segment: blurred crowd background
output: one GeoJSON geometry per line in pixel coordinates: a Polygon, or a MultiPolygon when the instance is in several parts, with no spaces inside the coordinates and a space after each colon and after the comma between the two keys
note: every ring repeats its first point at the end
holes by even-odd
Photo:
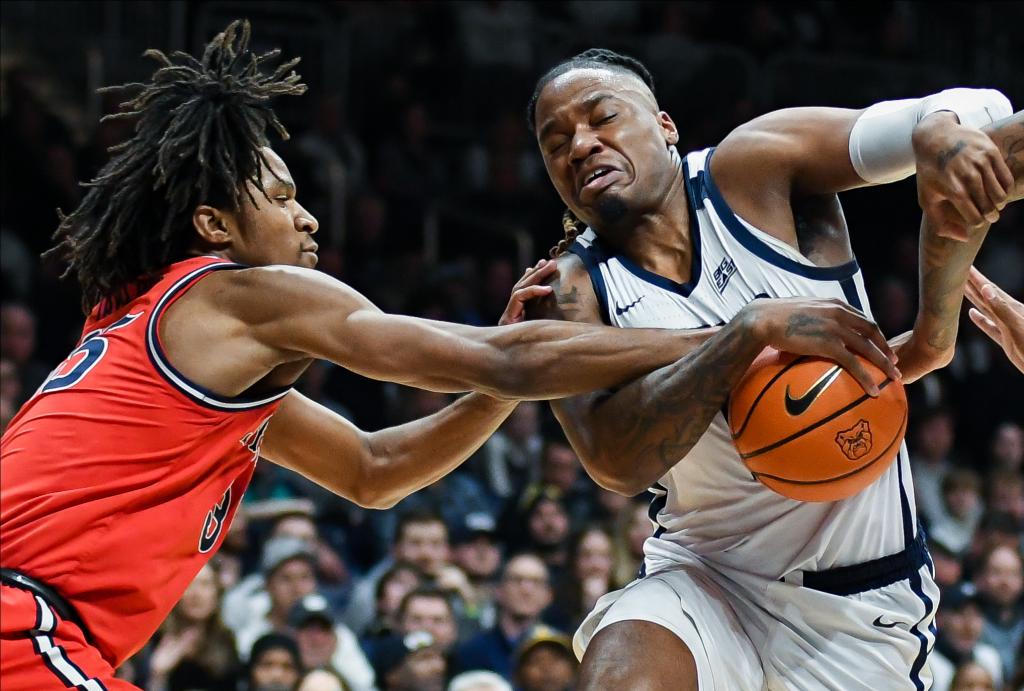
{"type": "MultiPolygon", "coordinates": [[[[656,2],[107,2],[5,2],[0,26],[2,75],[0,416],[4,425],[78,339],[83,319],[75,282],[59,280],[61,265],[40,259],[57,224],[56,209],[74,209],[88,180],[132,125],[122,120],[98,123],[122,99],[94,88],[148,77],[153,66],[138,56],[147,48],[196,50],[233,17],[251,18],[257,45],[299,55],[308,95],[279,104],[291,141],[275,144],[298,182],[300,200],[319,217],[320,269],[354,286],[387,311],[481,325],[496,323],[516,278],[561,238],[561,210],[524,121],[525,106],[537,77],[559,60],[591,46],[610,47],[643,59],[655,76],[659,100],[682,130],[681,152],[714,145],[735,126],[771,109],[799,105],[863,107],[879,100],[926,95],[950,86],[995,86],[1024,107],[1024,3],[656,2]]],[[[577,667],[568,638],[598,597],[635,577],[651,527],[648,497],[624,498],[593,484],[544,404],[524,403],[476,455],[455,473],[386,511],[362,510],[269,463],[262,463],[222,549],[197,578],[155,638],[120,673],[146,689],[420,691],[571,690],[577,667]]],[[[932,663],[937,689],[1019,689],[1024,612],[1021,541],[1024,524],[1024,379],[992,344],[965,319],[954,364],[910,388],[912,410],[908,436],[918,503],[943,596],[932,663]]],[[[889,337],[911,328],[916,308],[918,210],[913,180],[843,196],[856,254],[863,268],[876,319],[889,337]]],[[[297,387],[366,429],[376,429],[435,412],[451,397],[370,381],[323,362],[311,368],[297,387]]],[[[1007,209],[978,260],[983,271],[1019,299],[1024,293],[1024,204],[1007,209]]]]}

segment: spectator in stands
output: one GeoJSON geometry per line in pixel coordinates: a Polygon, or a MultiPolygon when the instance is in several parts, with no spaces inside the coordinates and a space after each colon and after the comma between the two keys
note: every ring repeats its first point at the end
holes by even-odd
{"type": "Polygon", "coordinates": [[[512,550],[535,552],[543,558],[551,574],[551,580],[556,583],[560,581],[568,565],[568,540],[571,528],[569,516],[562,502],[561,492],[556,488],[536,484],[527,488],[516,504],[509,509],[503,517],[503,533],[512,550]]]}
{"type": "Polygon", "coordinates": [[[962,583],[943,591],[937,615],[938,632],[930,661],[933,677],[933,691],[949,691],[957,667],[969,662],[977,663],[987,671],[999,687],[1003,678],[1000,654],[991,646],[980,641],[984,622],[975,585],[968,583],[962,583]]]}
{"type": "Polygon", "coordinates": [[[945,544],[957,554],[964,552],[969,546],[981,516],[983,509],[980,493],[981,481],[977,473],[967,468],[955,468],[948,472],[942,480],[942,504],[939,514],[933,515],[929,533],[945,544]]]}
{"type": "Polygon", "coordinates": [[[934,579],[942,592],[954,587],[963,580],[963,568],[959,556],[941,541],[930,534],[927,537],[927,546],[933,562],[934,579]]]}
{"type": "Polygon", "coordinates": [[[233,691],[240,666],[233,636],[221,621],[218,607],[220,600],[220,587],[215,565],[210,561],[195,577],[161,628],[159,638],[149,657],[149,683],[147,687],[151,691],[165,691],[169,689],[200,687],[209,691],[233,691]]]}
{"type": "Polygon", "coordinates": [[[539,432],[540,408],[538,402],[521,402],[498,430],[464,466],[477,475],[496,501],[506,501],[520,494],[525,485],[535,480],[539,472],[539,463],[542,441],[539,432]]]}
{"type": "Polygon", "coordinates": [[[1004,513],[1013,517],[1017,522],[1018,526],[1024,527],[1024,477],[1019,470],[1015,471],[999,468],[991,472],[988,477],[987,484],[986,500],[985,504],[987,509],[994,512],[1004,513]]]}
{"type": "Polygon", "coordinates": [[[490,515],[483,513],[470,513],[452,534],[453,561],[469,578],[469,592],[464,594],[463,626],[475,630],[492,627],[495,620],[494,591],[495,583],[501,564],[501,549],[497,541],[495,520],[490,515]]]}
{"type": "Polygon", "coordinates": [[[578,666],[569,636],[545,626],[537,626],[518,649],[514,678],[519,691],[571,691],[575,682],[578,666]]]}
{"type": "Polygon", "coordinates": [[[617,587],[623,587],[636,578],[644,559],[643,543],[654,533],[653,523],[650,517],[650,502],[642,496],[631,503],[616,519],[613,547],[615,565],[613,581],[617,587]]]}
{"type": "Polygon", "coordinates": [[[273,632],[260,637],[253,645],[247,673],[245,691],[294,691],[302,673],[301,659],[297,645],[291,637],[285,634],[273,632]]]}
{"type": "Polygon", "coordinates": [[[990,450],[990,455],[993,469],[1002,470],[1019,473],[1024,469],[1024,429],[1019,424],[1007,421],[1000,424],[993,434],[990,450]]]}
{"type": "Polygon", "coordinates": [[[953,447],[954,437],[954,420],[950,410],[943,408],[934,408],[921,414],[916,421],[914,441],[910,458],[914,481],[914,487],[918,511],[929,524],[942,514],[942,480],[952,467],[950,455],[953,447]]]}
{"type": "Polygon", "coordinates": [[[562,503],[569,515],[571,528],[579,529],[595,514],[595,484],[582,471],[582,467],[578,457],[558,425],[551,425],[546,431],[544,443],[542,450],[539,484],[543,487],[553,487],[559,491],[562,503]]]}
{"type": "Polygon", "coordinates": [[[498,675],[488,671],[479,670],[462,673],[452,679],[446,691],[514,691],[508,682],[498,675]]]}
{"type": "MultiPolygon", "coordinates": [[[[380,638],[397,632],[399,607],[407,594],[420,587],[425,582],[422,572],[414,565],[404,562],[399,562],[381,576],[375,595],[375,612],[372,625],[366,634],[366,639],[380,638]]],[[[367,647],[364,639],[364,648],[367,647]]]]}
{"type": "Polygon", "coordinates": [[[570,571],[560,585],[554,603],[544,618],[563,631],[575,631],[592,609],[599,598],[612,590],[612,571],[613,565],[611,537],[602,527],[592,526],[575,534],[570,543],[570,571]]]}
{"type": "Polygon", "coordinates": [[[403,636],[399,635],[388,637],[381,641],[374,654],[373,661],[380,691],[443,691],[447,668],[447,664],[444,657],[436,646],[431,635],[422,631],[403,636]]]}
{"type": "Polygon", "coordinates": [[[418,568],[425,579],[434,580],[450,559],[450,547],[447,526],[440,516],[431,512],[413,512],[401,516],[398,520],[391,556],[381,561],[355,585],[351,601],[343,616],[343,620],[354,632],[361,633],[368,631],[374,616],[376,601],[377,584],[382,576],[398,561],[410,563],[418,568]]]}
{"type": "Polygon", "coordinates": [[[35,358],[36,347],[37,326],[35,314],[26,304],[18,302],[4,302],[0,309],[0,357],[12,362],[19,377],[20,394],[15,401],[16,406],[20,406],[28,397],[38,389],[48,375],[51,369],[35,358]]]}
{"type": "Polygon", "coordinates": [[[973,662],[966,662],[957,669],[952,681],[950,691],[998,691],[999,687],[989,672],[980,664],[973,662]]]}
{"type": "Polygon", "coordinates": [[[499,611],[496,625],[465,642],[456,651],[456,668],[461,671],[480,669],[492,670],[511,680],[516,649],[540,620],[541,613],[551,604],[552,594],[549,572],[543,559],[536,554],[524,553],[512,557],[505,565],[497,592],[499,611]]]}
{"type": "Polygon", "coordinates": [[[299,684],[296,691],[350,691],[350,687],[346,685],[343,679],[336,673],[328,669],[314,669],[305,674],[299,684]]]}
{"type": "Polygon", "coordinates": [[[450,596],[440,589],[421,587],[407,594],[400,605],[398,616],[400,634],[407,635],[421,630],[430,633],[438,650],[446,657],[453,649],[457,640],[458,628],[450,596]]]}
{"type": "Polygon", "coordinates": [[[995,648],[1000,654],[1003,664],[1003,679],[1012,676],[1016,662],[1015,653],[1024,637],[1024,569],[1019,548],[1000,545],[994,547],[984,554],[980,563],[980,569],[975,581],[977,585],[985,621],[981,640],[995,648]]]}
{"type": "Polygon", "coordinates": [[[340,675],[350,691],[374,691],[374,674],[354,634],[347,627],[335,621],[328,602],[320,593],[312,593],[301,598],[292,608],[288,622],[294,632],[294,636],[299,648],[304,669],[326,669],[340,675]]]}
{"type": "Polygon", "coordinates": [[[264,615],[250,620],[244,627],[236,632],[239,653],[243,659],[249,657],[251,647],[257,638],[268,632],[289,632],[288,617],[295,604],[304,596],[314,592],[317,586],[315,571],[315,556],[310,546],[303,540],[291,537],[280,537],[269,540],[264,546],[262,568],[270,603],[269,609],[264,615]]]}
{"type": "Polygon", "coordinates": [[[0,435],[6,429],[7,425],[17,412],[22,390],[19,373],[14,361],[9,358],[0,356],[0,435]]]}
{"type": "Polygon", "coordinates": [[[992,511],[984,515],[976,531],[968,553],[963,558],[964,574],[966,578],[977,581],[976,574],[980,570],[982,557],[998,546],[1006,546],[1012,550],[1019,549],[1021,545],[1021,534],[1022,526],[1015,517],[1010,514],[992,511]]]}

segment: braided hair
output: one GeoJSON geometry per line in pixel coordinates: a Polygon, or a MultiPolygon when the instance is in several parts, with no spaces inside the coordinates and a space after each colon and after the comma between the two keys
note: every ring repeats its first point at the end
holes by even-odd
{"type": "Polygon", "coordinates": [[[106,298],[116,307],[130,299],[131,284],[151,279],[158,269],[184,256],[193,237],[190,219],[196,207],[202,204],[239,210],[243,192],[256,203],[245,182],[253,182],[260,191],[262,170],[269,165],[261,149],[268,144],[266,130],[269,125],[285,140],[289,135],[272,110],[271,101],[275,96],[304,94],[306,87],[292,69],[300,59],[285,61],[267,73],[263,66],[280,55],[279,49],[258,55],[249,51],[251,29],[248,21],[234,21],[207,45],[200,60],[177,50],[169,56],[152,48],[143,54],[160,64],[149,81],[101,89],[138,89],[137,94],[104,119],[138,117],[132,138],[109,149],[112,157],[92,181],[82,185],[90,189],[78,207],[68,216],[61,213],[54,246],[44,256],[57,255],[68,263],[62,277],[74,273],[81,286],[85,311],[106,298]]]}
{"type": "MultiPolygon", "coordinates": [[[[539,79],[527,107],[527,124],[531,133],[535,133],[536,123],[536,107],[540,94],[544,87],[559,76],[576,69],[608,69],[622,71],[637,77],[654,93],[654,79],[646,67],[638,60],[632,57],[620,54],[608,49],[593,48],[585,51],[556,65],[539,79]]],[[[550,256],[554,258],[566,252],[575,240],[585,229],[584,225],[568,207],[563,213],[562,223],[565,236],[550,251],[550,256]]]]}

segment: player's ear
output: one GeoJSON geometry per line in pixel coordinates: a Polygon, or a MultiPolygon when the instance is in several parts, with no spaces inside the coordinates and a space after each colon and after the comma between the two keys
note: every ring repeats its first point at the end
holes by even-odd
{"type": "Polygon", "coordinates": [[[679,141],[679,135],[677,127],[671,117],[664,111],[659,111],[657,116],[661,130],[667,145],[676,145],[679,141]]]}
{"type": "Polygon", "coordinates": [[[208,205],[200,205],[195,209],[192,219],[193,225],[200,238],[206,243],[215,247],[223,247],[231,243],[232,237],[230,220],[223,211],[208,205]]]}

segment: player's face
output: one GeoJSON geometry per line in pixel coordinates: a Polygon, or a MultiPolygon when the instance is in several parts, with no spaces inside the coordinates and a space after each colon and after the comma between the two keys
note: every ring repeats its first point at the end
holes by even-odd
{"type": "Polygon", "coordinates": [[[653,95],[637,77],[615,70],[593,69],[575,69],[555,78],[542,89],[537,103],[535,124],[539,146],[548,174],[562,200],[580,219],[598,230],[611,230],[645,212],[656,210],[669,191],[679,166],[667,148],[678,141],[678,133],[670,117],[658,108],[653,95]]]}
{"type": "Polygon", "coordinates": [[[234,221],[234,230],[229,253],[232,260],[252,266],[263,266],[275,264],[314,268],[317,262],[317,244],[312,237],[319,227],[314,216],[297,201],[295,184],[283,160],[269,148],[264,148],[263,152],[269,165],[262,170],[261,180],[262,192],[249,183],[249,190],[256,203],[255,207],[247,194],[243,195],[239,212],[228,216],[228,222],[234,221]]]}

